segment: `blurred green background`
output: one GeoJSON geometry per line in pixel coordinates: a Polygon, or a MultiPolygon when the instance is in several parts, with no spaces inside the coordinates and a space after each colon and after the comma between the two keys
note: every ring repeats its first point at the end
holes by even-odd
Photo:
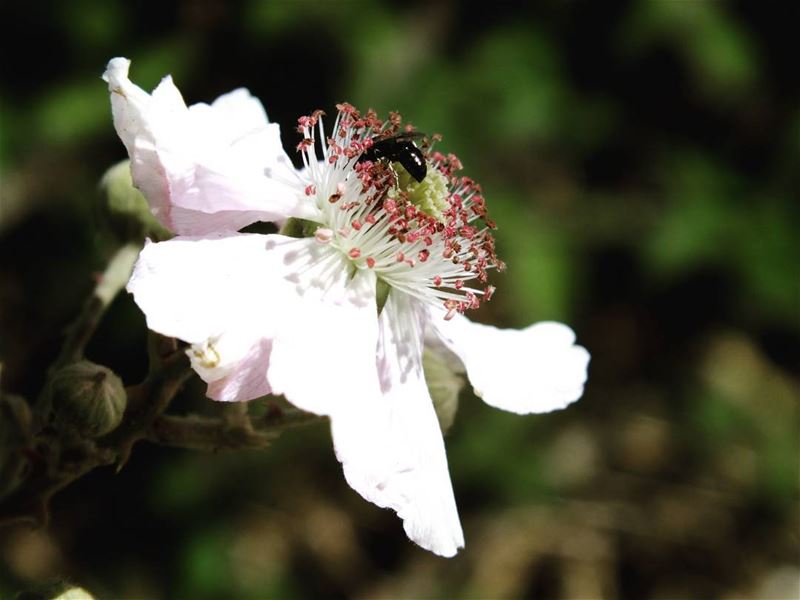
{"type": "MultiPolygon", "coordinates": [[[[593,356],[586,396],[564,412],[524,418],[492,410],[466,392],[446,445],[467,541],[466,549],[453,560],[438,559],[408,542],[396,517],[361,500],[344,482],[324,424],[287,433],[267,452],[208,455],[141,445],[120,475],[101,469],[56,496],[48,530],[0,530],[0,598],[47,580],[67,578],[103,598],[796,598],[800,592],[799,446],[800,311],[798,175],[800,144],[798,9],[791,3],[680,1],[498,3],[309,1],[11,2],[0,7],[3,42],[0,111],[0,353],[3,389],[35,397],[59,339],[113,248],[96,217],[97,183],[106,168],[126,155],[112,127],[106,86],[99,78],[109,57],[132,58],[132,79],[147,89],[171,72],[188,102],[208,101],[238,86],[248,86],[282,128],[287,148],[296,144],[295,117],[346,99],[360,108],[397,109],[422,130],[444,134],[441,149],[459,154],[469,175],[480,181],[499,230],[497,244],[509,270],[494,279],[499,292],[477,319],[512,326],[554,318],[571,324],[593,356]]],[[[115,368],[129,384],[142,377],[146,363],[144,320],[128,296],[118,298],[89,348],[89,357],[115,368]]],[[[202,387],[195,381],[181,397],[178,410],[204,410],[202,387]]]]}

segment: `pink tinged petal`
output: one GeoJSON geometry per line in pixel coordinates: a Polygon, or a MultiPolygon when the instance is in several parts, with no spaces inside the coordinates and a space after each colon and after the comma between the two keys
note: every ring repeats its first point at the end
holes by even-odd
{"type": "Polygon", "coordinates": [[[148,200],[155,215],[164,225],[179,234],[200,235],[213,231],[222,231],[219,227],[238,228],[256,221],[282,220],[289,216],[309,217],[314,210],[310,203],[304,201],[298,185],[291,185],[292,168],[280,146],[278,125],[268,123],[261,104],[244,90],[232,92],[211,105],[199,104],[188,109],[171,79],[167,76],[150,96],[128,79],[129,60],[115,57],[109,64],[103,77],[109,84],[115,126],[130,155],[133,180],[148,200]],[[235,212],[243,213],[234,217],[229,214],[220,217],[217,213],[235,212]],[[180,215],[172,215],[176,207],[182,210],[180,215]]]}
{"type": "Polygon", "coordinates": [[[141,253],[127,288],[146,316],[149,329],[194,344],[188,352],[194,368],[203,379],[210,383],[209,396],[221,400],[245,400],[260,396],[270,391],[265,377],[275,326],[273,322],[285,312],[284,301],[293,293],[293,285],[285,279],[285,257],[302,241],[277,235],[228,234],[209,238],[178,237],[166,242],[147,244],[141,253]]]}
{"type": "Polygon", "coordinates": [[[272,340],[262,339],[256,343],[228,374],[221,378],[209,382],[207,393],[210,398],[221,401],[240,401],[258,398],[273,393],[267,380],[266,373],[272,348],[272,340]]]}
{"type": "Polygon", "coordinates": [[[169,216],[169,188],[166,173],[161,165],[157,149],[154,143],[153,129],[159,131],[161,146],[180,145],[185,122],[186,106],[170,77],[164,78],[151,96],[128,80],[130,61],[124,58],[114,58],[109,63],[103,77],[108,83],[115,127],[131,159],[131,168],[134,182],[148,200],[154,213],[165,226],[170,227],[169,216]]]}
{"type": "Polygon", "coordinates": [[[235,232],[253,223],[264,220],[264,213],[259,211],[233,210],[228,210],[206,213],[177,206],[172,206],[170,212],[170,228],[174,231],[190,232],[196,236],[203,236],[220,232],[235,232]]]}
{"type": "Polygon", "coordinates": [[[520,414],[541,413],[564,408],[581,397],[587,377],[587,370],[590,357],[585,348],[575,345],[575,333],[565,325],[553,322],[541,322],[521,330],[503,329],[471,322],[464,316],[458,315],[446,322],[437,312],[432,319],[436,331],[446,346],[461,359],[476,394],[491,406],[520,414]]]}
{"type": "MultiPolygon", "coordinates": [[[[260,101],[251,95],[248,90],[241,88],[218,97],[211,106],[218,119],[222,124],[222,133],[230,144],[234,145],[242,157],[251,156],[250,160],[255,160],[268,177],[274,177],[279,179],[292,180],[296,177],[294,167],[283,147],[280,136],[280,129],[277,124],[268,122],[268,118],[260,101]]],[[[202,105],[195,105],[191,109],[202,105]]]]}
{"type": "Polygon", "coordinates": [[[452,557],[465,544],[449,476],[443,439],[424,378],[422,367],[422,349],[423,313],[409,296],[393,290],[380,314],[377,362],[381,390],[377,395],[364,401],[360,399],[337,405],[332,414],[332,429],[337,456],[342,463],[347,482],[366,499],[382,507],[393,509],[404,522],[404,528],[410,539],[424,548],[442,556],[452,557]]]}

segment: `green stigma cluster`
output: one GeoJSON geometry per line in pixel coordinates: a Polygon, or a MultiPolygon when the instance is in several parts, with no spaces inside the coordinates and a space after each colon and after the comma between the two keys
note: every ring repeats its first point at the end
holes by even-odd
{"type": "Polygon", "coordinates": [[[417,182],[400,163],[391,164],[397,175],[398,189],[406,194],[410,202],[426,214],[433,217],[439,221],[443,221],[444,212],[449,206],[447,200],[449,194],[447,178],[437,169],[429,167],[426,176],[422,182],[417,182]]]}

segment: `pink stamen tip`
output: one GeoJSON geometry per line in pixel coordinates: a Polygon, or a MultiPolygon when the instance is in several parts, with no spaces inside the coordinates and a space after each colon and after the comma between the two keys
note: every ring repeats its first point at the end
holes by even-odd
{"type": "Polygon", "coordinates": [[[374,258],[373,257],[369,257],[366,259],[366,263],[367,265],[370,269],[374,267],[376,262],[374,258]]]}
{"type": "Polygon", "coordinates": [[[356,219],[351,222],[351,226],[357,231],[361,230],[362,226],[361,222],[357,219],[356,219]]]}
{"type": "Polygon", "coordinates": [[[440,287],[442,284],[442,277],[437,275],[437,276],[434,277],[433,282],[436,287],[440,287]]]}
{"type": "Polygon", "coordinates": [[[313,185],[309,185],[305,187],[305,195],[308,196],[315,194],[316,190],[315,186],[313,185]]]}
{"type": "Polygon", "coordinates": [[[358,248],[353,248],[348,252],[348,256],[353,259],[356,259],[360,258],[361,254],[361,250],[358,248]]]}
{"type": "Polygon", "coordinates": [[[396,253],[396,261],[398,262],[402,262],[405,260],[405,256],[403,252],[401,251],[400,251],[396,253]]]}

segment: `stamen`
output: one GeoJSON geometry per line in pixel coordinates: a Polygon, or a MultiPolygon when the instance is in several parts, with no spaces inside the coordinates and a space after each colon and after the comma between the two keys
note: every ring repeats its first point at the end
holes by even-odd
{"type": "Polygon", "coordinates": [[[321,244],[327,244],[333,239],[334,233],[331,229],[319,227],[315,232],[314,236],[317,242],[321,244]]]}
{"type": "Polygon", "coordinates": [[[450,319],[456,313],[475,308],[492,297],[495,288],[488,284],[488,270],[506,267],[497,257],[492,231],[497,225],[487,217],[486,203],[480,186],[470,178],[459,175],[463,165],[456,156],[432,150],[442,136],[423,137],[418,146],[427,164],[427,174],[421,183],[412,178],[399,160],[383,158],[393,146],[384,144],[382,151],[363,160],[364,153],[404,132],[414,132],[413,126],[404,124],[400,115],[394,112],[384,122],[371,110],[363,114],[347,103],[341,103],[331,135],[325,134],[320,111],[298,119],[298,129],[304,138],[298,146],[306,169],[306,180],[301,188],[320,211],[322,225],[313,236],[320,243],[331,243],[336,233],[349,241],[342,250],[352,261],[364,257],[368,268],[375,269],[381,280],[426,302],[443,304],[450,319]],[[320,199],[317,190],[325,190],[320,199]],[[314,145],[318,135],[321,144],[314,145]]]}

